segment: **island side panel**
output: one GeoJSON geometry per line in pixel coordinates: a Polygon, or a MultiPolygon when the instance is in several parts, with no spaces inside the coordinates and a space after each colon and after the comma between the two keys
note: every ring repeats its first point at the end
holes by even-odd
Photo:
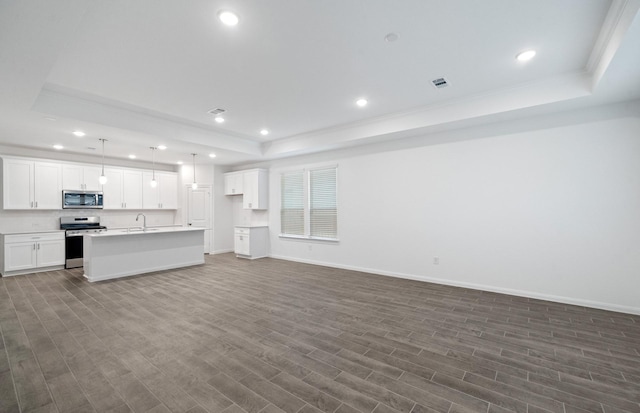
{"type": "Polygon", "coordinates": [[[83,260],[85,276],[89,281],[98,281],[163,270],[195,265],[204,263],[204,230],[198,230],[167,232],[125,233],[121,235],[104,237],[98,236],[84,236],[84,256],[83,260]]]}

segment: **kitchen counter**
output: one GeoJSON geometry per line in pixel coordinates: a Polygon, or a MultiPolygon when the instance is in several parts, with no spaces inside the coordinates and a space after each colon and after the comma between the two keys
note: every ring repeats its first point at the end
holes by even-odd
{"type": "Polygon", "coordinates": [[[103,232],[97,233],[87,234],[87,236],[94,237],[107,237],[129,235],[142,235],[171,232],[175,233],[176,232],[199,231],[204,230],[204,228],[192,227],[182,227],[170,226],[168,227],[148,227],[144,230],[142,227],[128,228],[121,228],[109,229],[103,232]]]}
{"type": "Polygon", "coordinates": [[[264,228],[269,226],[267,225],[236,225],[233,227],[238,228],[264,228]]]}
{"type": "Polygon", "coordinates": [[[30,234],[53,233],[62,232],[66,232],[63,230],[41,230],[31,229],[33,230],[14,231],[10,231],[0,232],[0,235],[15,235],[30,234]]]}
{"type": "Polygon", "coordinates": [[[111,279],[146,273],[195,265],[204,264],[204,228],[184,227],[151,227],[144,231],[140,229],[110,229],[105,232],[85,235],[83,240],[84,254],[83,260],[84,276],[91,282],[111,279]]]}

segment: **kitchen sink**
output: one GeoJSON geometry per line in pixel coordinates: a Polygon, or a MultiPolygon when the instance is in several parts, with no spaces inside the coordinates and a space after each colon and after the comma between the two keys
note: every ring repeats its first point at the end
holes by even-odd
{"type": "Polygon", "coordinates": [[[147,232],[156,231],[159,229],[157,228],[147,228],[135,227],[133,228],[129,228],[123,232],[131,233],[138,232],[147,232]]]}

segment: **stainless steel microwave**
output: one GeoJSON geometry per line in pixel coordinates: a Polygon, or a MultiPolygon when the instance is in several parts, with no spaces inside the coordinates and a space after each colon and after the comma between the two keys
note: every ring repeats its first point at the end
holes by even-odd
{"type": "Polygon", "coordinates": [[[62,209],[102,209],[104,204],[103,201],[103,191],[87,191],[67,190],[63,190],[62,197],[62,209]]]}

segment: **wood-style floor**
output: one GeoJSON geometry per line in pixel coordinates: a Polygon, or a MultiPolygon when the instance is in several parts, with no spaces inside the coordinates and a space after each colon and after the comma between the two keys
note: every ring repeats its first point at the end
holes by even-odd
{"type": "Polygon", "coordinates": [[[442,412],[599,413],[640,412],[640,317],[554,303],[270,259],[248,261],[227,254],[208,257],[205,265],[94,284],[83,281],[80,270],[59,271],[0,279],[0,412],[265,412],[442,412]]]}

